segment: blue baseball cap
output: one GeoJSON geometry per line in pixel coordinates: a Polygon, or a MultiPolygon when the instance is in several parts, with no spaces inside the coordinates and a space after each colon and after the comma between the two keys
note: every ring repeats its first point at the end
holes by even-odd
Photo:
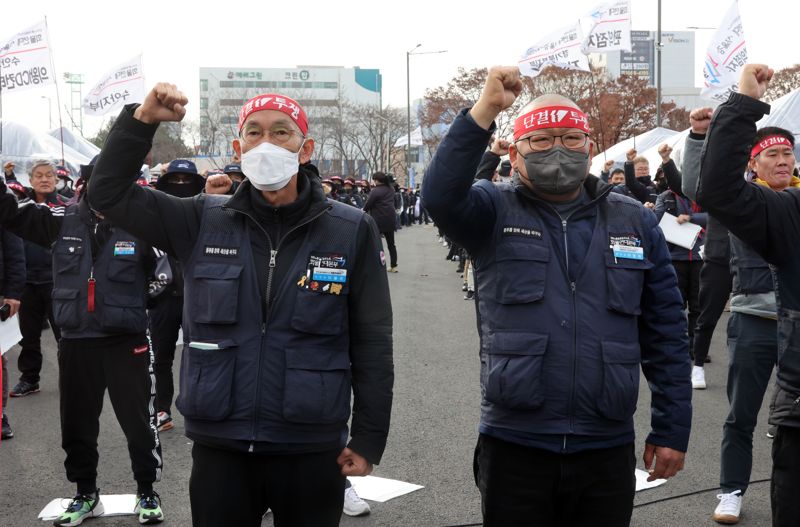
{"type": "Polygon", "coordinates": [[[233,173],[241,173],[243,174],[240,164],[228,164],[223,168],[223,172],[226,174],[233,173]]]}
{"type": "Polygon", "coordinates": [[[177,159],[170,162],[166,171],[163,175],[174,173],[181,173],[198,175],[198,172],[196,166],[192,161],[181,159],[177,159]]]}

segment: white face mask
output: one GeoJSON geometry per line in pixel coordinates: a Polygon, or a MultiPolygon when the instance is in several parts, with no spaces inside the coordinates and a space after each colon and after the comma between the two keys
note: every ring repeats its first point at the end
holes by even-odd
{"type": "Polygon", "coordinates": [[[242,154],[241,163],[242,171],[255,188],[262,191],[276,191],[284,188],[298,171],[299,161],[299,154],[267,142],[263,142],[254,148],[242,154]]]}

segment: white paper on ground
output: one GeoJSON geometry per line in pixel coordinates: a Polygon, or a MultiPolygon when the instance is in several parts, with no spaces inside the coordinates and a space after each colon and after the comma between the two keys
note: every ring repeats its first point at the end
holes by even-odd
{"type": "MultiPolygon", "coordinates": [[[[110,495],[100,494],[100,500],[104,509],[104,516],[133,515],[137,497],[133,494],[115,495],[110,495]]],[[[48,503],[39,514],[39,518],[45,521],[50,521],[55,519],[63,512],[70,502],[71,498],[57,498],[48,503]]]]}
{"type": "Polygon", "coordinates": [[[700,226],[689,222],[678,224],[677,217],[665,212],[659,224],[659,226],[664,233],[667,242],[675,244],[690,250],[693,248],[702,229],[700,226]]]}
{"type": "Polygon", "coordinates": [[[363,477],[348,477],[349,481],[355,489],[360,498],[378,502],[385,502],[392,499],[412,492],[424,488],[423,486],[391,479],[369,476],[363,477]]]}
{"type": "Polygon", "coordinates": [[[0,354],[4,354],[21,340],[22,336],[19,327],[19,319],[17,314],[0,323],[0,354]]]}
{"type": "Polygon", "coordinates": [[[667,479],[657,479],[651,482],[646,481],[650,474],[647,471],[639,469],[635,469],[636,485],[636,492],[647,489],[656,487],[666,483],[667,479]]]}

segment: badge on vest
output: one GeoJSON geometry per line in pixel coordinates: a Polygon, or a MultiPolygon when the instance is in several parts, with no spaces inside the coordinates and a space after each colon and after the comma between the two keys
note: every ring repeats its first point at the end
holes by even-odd
{"type": "Polygon", "coordinates": [[[613,252],[615,259],[617,259],[644,260],[644,251],[642,247],[635,247],[619,245],[615,245],[613,248],[613,252]]]}
{"type": "Polygon", "coordinates": [[[214,256],[237,257],[238,255],[238,247],[228,247],[210,246],[206,245],[204,248],[204,255],[209,256],[214,256]]]}
{"type": "Polygon", "coordinates": [[[542,238],[542,231],[528,227],[514,226],[504,226],[502,232],[503,236],[517,236],[531,238],[539,240],[543,239],[542,238]]]}
{"type": "Polygon", "coordinates": [[[334,294],[339,295],[347,281],[347,269],[345,256],[335,253],[323,253],[311,252],[307,265],[306,273],[297,281],[297,285],[303,289],[323,293],[334,294]]]}
{"type": "Polygon", "coordinates": [[[129,255],[135,255],[135,241],[116,241],[114,248],[114,256],[129,255]]]}

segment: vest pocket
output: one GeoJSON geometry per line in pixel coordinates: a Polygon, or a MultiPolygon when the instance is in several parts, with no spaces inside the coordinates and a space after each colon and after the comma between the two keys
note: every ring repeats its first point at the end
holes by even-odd
{"type": "Polygon", "coordinates": [[[60,328],[69,329],[73,329],[80,326],[80,315],[79,317],[80,302],[78,298],[79,294],[79,290],[58,288],[52,290],[52,304],[53,314],[56,325],[60,328]]]}
{"type": "Polygon", "coordinates": [[[528,243],[513,243],[509,242],[498,245],[496,249],[496,263],[497,267],[496,280],[496,293],[497,301],[502,304],[516,304],[534,302],[542,299],[544,295],[547,273],[547,268],[550,257],[550,251],[545,247],[528,243]]]}
{"type": "Polygon", "coordinates": [[[531,410],[539,408],[544,403],[545,389],[542,374],[545,353],[549,336],[545,334],[518,332],[493,333],[487,353],[487,373],[484,390],[484,395],[487,401],[509,409],[531,410]]]}
{"type": "Polygon", "coordinates": [[[606,272],[607,286],[608,308],[617,312],[630,315],[641,315],[641,297],[643,288],[645,271],[653,267],[653,263],[648,260],[638,260],[615,258],[612,252],[606,252],[606,272]]]}
{"type": "Polygon", "coordinates": [[[102,327],[105,331],[117,331],[126,333],[144,331],[147,325],[146,314],[144,307],[142,296],[136,296],[113,294],[106,293],[103,297],[103,304],[100,318],[102,327]]]}
{"type": "Polygon", "coordinates": [[[73,274],[79,271],[83,250],[83,245],[68,245],[60,243],[55,246],[53,251],[55,271],[58,274],[73,274]]]}
{"type": "Polygon", "coordinates": [[[287,348],[283,408],[283,415],[286,420],[299,423],[312,423],[331,424],[346,421],[350,412],[350,397],[351,381],[349,356],[345,350],[336,351],[326,347],[306,347],[302,348],[287,348]]]}
{"type": "Polygon", "coordinates": [[[599,413],[609,419],[621,421],[626,421],[632,417],[635,411],[638,397],[640,370],[639,366],[641,358],[640,348],[637,342],[602,341],[603,376],[601,393],[597,403],[599,413]]]}
{"type": "Polygon", "coordinates": [[[186,418],[214,421],[224,420],[231,414],[233,407],[233,382],[236,360],[236,343],[230,340],[212,344],[219,349],[201,349],[186,345],[182,356],[180,393],[175,404],[186,418]]]}
{"type": "Polygon", "coordinates": [[[110,280],[119,282],[130,283],[134,281],[136,277],[136,269],[138,261],[137,257],[127,257],[113,256],[110,261],[107,270],[107,276],[110,280]]]}
{"type": "Polygon", "coordinates": [[[237,264],[207,263],[198,263],[194,269],[193,297],[186,300],[191,302],[189,311],[197,323],[219,324],[231,324],[236,323],[240,278],[244,266],[237,264]]]}
{"type": "Polygon", "coordinates": [[[336,335],[341,334],[347,310],[347,296],[343,294],[339,295],[307,291],[302,289],[297,291],[294,311],[291,322],[292,328],[304,332],[321,335],[336,335]]]}

